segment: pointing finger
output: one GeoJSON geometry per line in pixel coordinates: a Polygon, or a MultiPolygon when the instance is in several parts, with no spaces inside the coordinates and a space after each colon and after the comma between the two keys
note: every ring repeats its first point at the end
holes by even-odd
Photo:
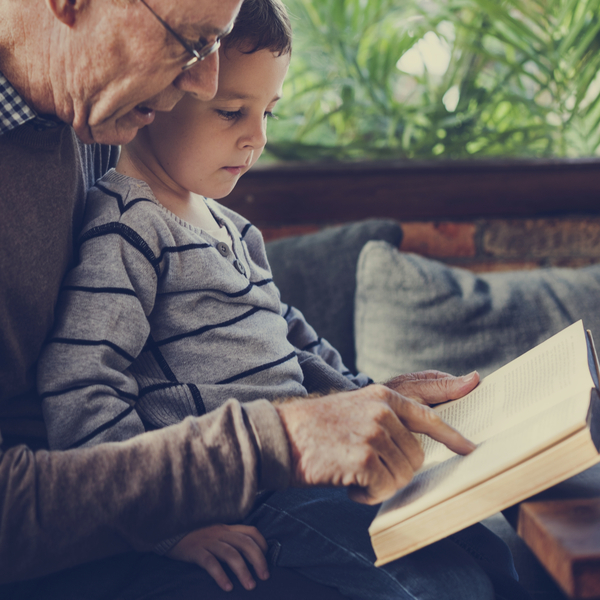
{"type": "Polygon", "coordinates": [[[413,400],[398,395],[390,399],[390,406],[407,428],[414,432],[425,434],[447,446],[451,450],[461,455],[469,454],[477,446],[467,439],[455,429],[448,424],[432,409],[413,400]]]}

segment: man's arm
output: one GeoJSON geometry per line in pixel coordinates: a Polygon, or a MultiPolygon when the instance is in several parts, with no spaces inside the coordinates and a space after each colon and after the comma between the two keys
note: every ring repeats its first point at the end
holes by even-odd
{"type": "MultiPolygon", "coordinates": [[[[355,500],[372,504],[383,500],[408,482],[422,461],[422,450],[411,432],[425,432],[460,453],[468,453],[474,446],[441,420],[433,410],[384,386],[378,385],[321,398],[291,400],[275,406],[263,400],[241,405],[234,401],[200,418],[189,417],[180,424],[122,442],[62,452],[32,452],[21,445],[0,454],[0,583],[30,578],[131,549],[149,551],[162,539],[212,523],[233,521],[242,517],[251,507],[257,491],[279,489],[288,485],[346,485],[355,500]]],[[[443,384],[434,379],[419,386],[420,399],[450,399],[476,385],[461,378],[446,377],[443,384]]]]}
{"type": "Polygon", "coordinates": [[[189,418],[177,425],[139,436],[128,441],[69,451],[33,452],[24,446],[17,446],[0,453],[0,584],[35,577],[131,549],[150,551],[159,541],[176,534],[216,522],[231,522],[239,519],[252,507],[257,490],[284,488],[289,480],[289,445],[274,407],[266,401],[249,402],[243,410],[239,403],[233,401],[201,418],[189,418]]]}

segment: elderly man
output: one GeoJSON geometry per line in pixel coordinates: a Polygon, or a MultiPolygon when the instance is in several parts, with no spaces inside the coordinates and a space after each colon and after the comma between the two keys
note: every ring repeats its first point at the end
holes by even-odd
{"type": "Polygon", "coordinates": [[[54,307],[62,277],[73,260],[73,237],[77,230],[87,187],[116,162],[117,145],[127,142],[160,111],[170,110],[186,92],[208,100],[216,91],[219,39],[230,30],[242,0],[0,0],[0,410],[0,584],[18,582],[0,589],[2,597],[111,598],[188,597],[182,590],[185,578],[176,561],[145,554],[164,538],[214,522],[239,519],[250,510],[258,491],[280,489],[290,485],[350,485],[352,498],[373,505],[410,480],[423,455],[411,431],[425,432],[463,454],[473,449],[470,443],[435,416],[425,404],[461,396],[477,384],[477,376],[457,379],[434,373],[399,378],[388,384],[311,400],[293,400],[275,406],[260,399],[243,407],[235,401],[207,415],[121,443],[63,452],[46,452],[40,404],[35,392],[35,366],[39,351],[52,325],[54,307]],[[59,577],[42,577],[84,563],[59,577]]]}

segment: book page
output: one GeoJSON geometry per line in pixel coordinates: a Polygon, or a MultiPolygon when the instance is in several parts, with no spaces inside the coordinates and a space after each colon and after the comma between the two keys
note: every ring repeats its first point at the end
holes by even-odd
{"type": "MultiPolygon", "coordinates": [[[[588,365],[586,335],[580,320],[482,380],[478,387],[464,398],[441,405],[435,408],[444,419],[469,439],[477,444],[559,402],[579,390],[590,390],[594,385],[588,365]]],[[[453,452],[440,443],[424,435],[418,435],[425,453],[425,460],[421,472],[453,456],[453,452]]]]}
{"type": "Polygon", "coordinates": [[[586,419],[590,402],[590,390],[582,391],[568,399],[480,443],[476,450],[466,456],[453,455],[450,459],[416,476],[408,486],[400,490],[390,499],[383,504],[373,524],[374,529],[381,530],[391,525],[405,520],[418,513],[503,472],[538,453],[586,426],[586,419]]]}

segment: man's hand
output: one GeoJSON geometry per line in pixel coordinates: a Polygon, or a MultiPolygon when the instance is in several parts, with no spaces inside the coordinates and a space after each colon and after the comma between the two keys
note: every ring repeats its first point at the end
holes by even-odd
{"type": "MultiPolygon", "coordinates": [[[[437,413],[427,406],[404,396],[383,385],[372,385],[361,389],[313,399],[293,400],[276,405],[290,443],[292,466],[292,485],[325,485],[350,486],[349,495],[353,500],[368,504],[376,504],[388,498],[398,489],[408,484],[423,461],[423,450],[412,432],[427,434],[457,453],[467,454],[476,447],[442,420],[437,413]]],[[[425,397],[430,395],[421,389],[425,397]]],[[[441,397],[437,391],[434,396],[441,397]]]]}
{"type": "Polygon", "coordinates": [[[221,565],[221,561],[228,565],[238,578],[242,585],[249,590],[254,589],[256,584],[246,564],[245,559],[251,564],[260,579],[265,580],[269,578],[269,573],[265,556],[267,549],[267,544],[263,536],[255,527],[242,525],[229,525],[219,524],[193,531],[182,539],[167,555],[171,558],[194,563],[205,569],[223,590],[229,591],[234,587],[221,565]]]}
{"type": "Polygon", "coordinates": [[[407,374],[398,376],[387,382],[384,385],[405,396],[427,405],[437,404],[460,398],[474,389],[479,382],[479,376],[476,371],[461,377],[456,377],[440,371],[430,370],[421,372],[407,374]]]}

